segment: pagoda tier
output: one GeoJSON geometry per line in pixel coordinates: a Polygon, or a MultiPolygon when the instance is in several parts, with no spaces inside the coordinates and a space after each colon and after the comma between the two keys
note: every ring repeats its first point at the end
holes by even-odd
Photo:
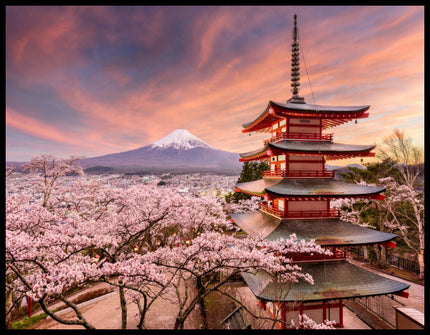
{"type": "Polygon", "coordinates": [[[380,199],[379,193],[384,192],[386,188],[382,187],[354,184],[328,179],[261,179],[259,180],[236,184],[236,191],[242,192],[247,194],[259,196],[269,196],[267,195],[282,196],[291,199],[301,198],[299,200],[318,199],[322,197],[331,198],[351,198],[355,197],[360,198],[375,198],[380,199]]]}
{"type": "Polygon", "coordinates": [[[255,274],[247,273],[242,273],[242,276],[254,295],[263,302],[271,301],[280,302],[318,302],[337,299],[343,299],[393,294],[401,294],[404,290],[408,289],[410,285],[381,276],[354,265],[344,260],[336,260],[338,261],[316,262],[304,263],[300,264],[303,273],[308,273],[315,279],[314,284],[302,281],[288,285],[274,281],[268,273],[260,270],[255,272],[255,274]]]}
{"type": "Polygon", "coordinates": [[[292,253],[288,255],[293,263],[301,267],[303,273],[308,273],[313,277],[314,285],[302,280],[297,283],[287,284],[274,281],[268,272],[258,271],[253,274],[243,272],[242,276],[253,293],[260,301],[260,306],[268,311],[273,318],[281,318],[280,328],[286,328],[287,312],[307,310],[320,320],[332,319],[335,309],[338,313],[335,325],[343,327],[343,299],[392,294],[404,294],[409,285],[380,276],[347,262],[349,246],[381,244],[393,248],[396,235],[363,227],[340,219],[341,212],[330,208],[330,200],[338,198],[359,198],[384,200],[384,187],[354,184],[334,180],[334,171],[327,171],[325,167],[326,160],[360,157],[373,157],[375,145],[354,145],[333,143],[333,134],[322,133],[324,129],[331,128],[356,119],[367,118],[370,105],[352,106],[328,106],[308,104],[298,95],[300,83],[299,46],[295,14],[292,47],[291,91],[294,95],[285,103],[270,101],[264,111],[252,121],[243,124],[243,133],[258,132],[267,132],[271,136],[264,141],[264,148],[240,154],[240,161],[244,162],[256,160],[270,161],[270,171],[263,171],[263,179],[236,184],[236,191],[264,198],[259,211],[247,213],[231,213],[231,220],[248,235],[269,240],[289,239],[294,233],[299,241],[314,241],[323,247],[330,250],[332,254],[292,253]]]}
{"type": "Polygon", "coordinates": [[[301,103],[294,103],[292,102],[282,103],[270,101],[269,102],[265,110],[255,119],[242,125],[244,129],[242,131],[243,133],[254,132],[270,132],[273,123],[283,119],[298,118],[296,117],[305,118],[320,119],[321,123],[322,129],[328,129],[356,119],[364,118],[368,118],[368,113],[364,113],[370,108],[370,105],[354,106],[329,106],[301,103]]]}
{"type": "Polygon", "coordinates": [[[307,242],[314,239],[317,244],[326,247],[332,246],[337,247],[360,245],[379,244],[386,244],[397,236],[394,234],[383,232],[359,226],[355,224],[335,218],[331,219],[311,220],[291,220],[281,219],[265,213],[259,211],[248,213],[239,213],[231,214],[232,221],[250,236],[262,238],[266,240],[277,240],[281,238],[289,238],[290,235],[295,234],[298,240],[304,240],[307,242]]]}
{"type": "Polygon", "coordinates": [[[309,156],[320,157],[324,156],[325,160],[331,160],[355,157],[373,157],[376,155],[370,151],[376,147],[376,145],[354,145],[315,141],[294,141],[285,140],[274,143],[268,141],[263,148],[245,153],[240,153],[240,161],[243,162],[256,160],[267,161],[272,158],[270,157],[287,154],[294,154],[302,156],[309,156]]]}

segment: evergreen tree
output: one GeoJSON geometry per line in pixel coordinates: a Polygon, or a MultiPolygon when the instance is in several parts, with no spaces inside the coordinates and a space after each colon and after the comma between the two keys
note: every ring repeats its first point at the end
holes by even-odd
{"type": "MultiPolygon", "coordinates": [[[[269,170],[269,164],[266,162],[245,162],[242,169],[241,173],[238,179],[237,183],[241,183],[253,181],[261,179],[263,176],[263,171],[269,170]]],[[[233,201],[233,202],[237,202],[240,200],[244,200],[251,199],[251,196],[240,192],[233,192],[226,196],[225,200],[229,203],[233,201]]]]}

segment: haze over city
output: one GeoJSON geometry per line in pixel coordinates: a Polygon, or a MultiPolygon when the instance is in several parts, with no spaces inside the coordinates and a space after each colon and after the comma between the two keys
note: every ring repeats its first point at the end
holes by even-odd
{"type": "MultiPolygon", "coordinates": [[[[293,15],[297,12],[301,57],[301,89],[299,93],[307,102],[325,105],[371,105],[368,118],[333,128],[335,142],[354,144],[378,144],[396,128],[404,131],[405,136],[412,137],[414,145],[424,146],[424,7],[412,6],[327,7],[299,6],[254,7],[218,6],[161,7],[155,6],[119,7],[7,6],[6,11],[6,161],[26,161],[42,153],[51,153],[61,157],[72,155],[96,156],[135,149],[153,143],[176,129],[186,129],[213,147],[232,152],[244,152],[260,148],[266,135],[242,134],[242,124],[256,118],[266,107],[269,100],[284,102],[290,98],[291,44],[293,15]]],[[[327,163],[341,165],[358,160],[342,160],[327,163]]]]}

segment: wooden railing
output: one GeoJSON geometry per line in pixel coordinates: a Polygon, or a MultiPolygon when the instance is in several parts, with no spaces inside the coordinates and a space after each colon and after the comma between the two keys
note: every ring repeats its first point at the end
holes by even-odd
{"type": "Polygon", "coordinates": [[[341,210],[320,210],[318,211],[289,211],[287,212],[285,217],[288,218],[300,218],[304,217],[308,218],[312,217],[316,218],[323,217],[340,217],[341,210]]]}
{"type": "Polygon", "coordinates": [[[270,206],[266,203],[262,203],[264,204],[260,204],[260,210],[267,213],[275,216],[279,218],[310,218],[331,217],[329,218],[336,217],[340,217],[341,210],[336,210],[330,209],[332,210],[297,211],[289,211],[285,212],[280,210],[277,206],[274,205],[270,206]]]}
{"type": "Polygon", "coordinates": [[[332,253],[332,255],[319,254],[299,253],[293,254],[289,257],[292,258],[293,262],[309,261],[318,260],[323,260],[340,259],[344,259],[348,257],[349,253],[347,249],[340,249],[335,247],[333,248],[329,248],[332,253]]]}
{"type": "Polygon", "coordinates": [[[274,142],[277,141],[290,139],[295,140],[309,140],[328,141],[332,141],[333,139],[333,133],[327,134],[317,134],[311,133],[313,134],[299,133],[281,133],[269,139],[263,141],[265,145],[270,142],[274,142]]]}
{"type": "Polygon", "coordinates": [[[270,206],[266,204],[262,203],[264,204],[260,204],[260,210],[261,210],[269,214],[271,214],[277,217],[281,218],[284,216],[284,212],[279,210],[277,207],[278,206],[270,206]]]}
{"type": "Polygon", "coordinates": [[[263,171],[262,174],[264,178],[307,178],[311,177],[326,178],[330,178],[334,177],[335,173],[334,171],[329,171],[311,170],[289,171],[272,171],[268,170],[270,171],[263,171]]]}

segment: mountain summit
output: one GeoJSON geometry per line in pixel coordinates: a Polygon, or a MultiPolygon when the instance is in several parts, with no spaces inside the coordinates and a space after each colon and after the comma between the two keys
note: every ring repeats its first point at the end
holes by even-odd
{"type": "Polygon", "coordinates": [[[171,147],[180,150],[188,150],[199,147],[214,149],[216,149],[198,138],[185,129],[176,129],[170,133],[166,136],[157,141],[152,144],[152,149],[165,149],[171,147]]]}
{"type": "Polygon", "coordinates": [[[143,170],[147,169],[161,171],[176,171],[209,172],[220,173],[218,172],[235,173],[239,173],[242,165],[239,161],[239,154],[220,150],[206,143],[185,129],[176,129],[161,139],[149,145],[133,150],[79,160],[81,165],[85,169],[97,167],[101,170],[104,168],[112,168],[126,170],[143,170]]]}

